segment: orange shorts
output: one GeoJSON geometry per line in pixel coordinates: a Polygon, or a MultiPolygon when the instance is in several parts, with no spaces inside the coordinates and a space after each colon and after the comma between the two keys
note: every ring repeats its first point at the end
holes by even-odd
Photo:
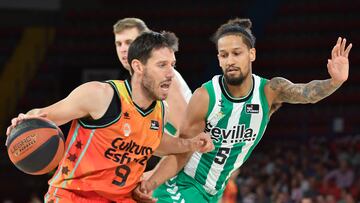
{"type": "Polygon", "coordinates": [[[94,203],[135,203],[137,202],[130,197],[126,198],[120,198],[119,200],[115,201],[109,200],[101,196],[95,192],[89,191],[81,191],[69,190],[58,188],[52,187],[50,186],[48,191],[45,195],[44,200],[45,203],[94,203]]]}

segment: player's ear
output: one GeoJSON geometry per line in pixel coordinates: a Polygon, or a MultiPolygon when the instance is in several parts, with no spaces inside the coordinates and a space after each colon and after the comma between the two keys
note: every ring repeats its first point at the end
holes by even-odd
{"type": "Polygon", "coordinates": [[[255,61],[256,57],[256,49],[254,48],[252,48],[249,50],[250,54],[250,61],[253,62],[255,61]]]}
{"type": "Polygon", "coordinates": [[[142,62],[136,59],[135,59],[131,61],[131,66],[135,74],[136,73],[142,74],[144,68],[142,63],[140,63],[142,62]]]}

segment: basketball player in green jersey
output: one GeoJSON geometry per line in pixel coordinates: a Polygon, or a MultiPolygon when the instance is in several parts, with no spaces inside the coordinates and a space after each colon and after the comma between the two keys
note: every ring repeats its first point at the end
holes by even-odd
{"type": "Polygon", "coordinates": [[[251,21],[247,19],[233,19],[219,27],[213,38],[217,47],[219,64],[223,71],[223,75],[218,75],[195,91],[189,103],[180,132],[180,137],[191,137],[202,132],[210,134],[216,149],[207,153],[189,153],[177,156],[168,156],[160,163],[155,172],[150,178],[144,181],[134,190],[133,195],[138,201],[149,202],[155,202],[157,197],[157,203],[169,202],[174,203],[214,203],[219,201],[223,193],[226,184],[232,172],[239,168],[248,158],[262,137],[269,120],[270,115],[284,103],[298,104],[315,103],[328,96],[341,86],[348,79],[349,63],[348,57],[352,44],[346,46],[346,40],[339,37],[331,53],[331,59],[328,60],[327,67],[330,79],[324,80],[314,80],[305,84],[295,84],[282,77],[276,77],[268,80],[252,73],[252,62],[256,59],[255,38],[251,31],[251,21]],[[177,174],[177,177],[163,184],[166,180],[177,174]],[[153,193],[154,199],[148,193],[158,187],[153,193]]]}

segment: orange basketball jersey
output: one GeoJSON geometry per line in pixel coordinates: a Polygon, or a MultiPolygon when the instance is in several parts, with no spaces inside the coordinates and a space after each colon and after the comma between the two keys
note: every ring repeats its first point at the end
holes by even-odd
{"type": "Polygon", "coordinates": [[[55,188],[61,188],[69,190],[94,191],[101,196],[113,201],[121,201],[123,199],[131,198],[131,191],[135,188],[141,177],[144,171],[147,161],[159,145],[163,132],[163,128],[164,106],[162,101],[156,101],[145,111],[139,108],[131,99],[131,87],[129,81],[109,81],[120,98],[121,108],[120,115],[113,121],[102,126],[95,126],[87,124],[81,120],[74,120],[67,138],[65,155],[52,179],[49,181],[49,185],[55,188]]]}

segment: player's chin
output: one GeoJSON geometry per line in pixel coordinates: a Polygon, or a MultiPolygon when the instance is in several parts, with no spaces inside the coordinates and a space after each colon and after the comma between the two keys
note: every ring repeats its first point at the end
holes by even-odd
{"type": "Polygon", "coordinates": [[[229,79],[239,79],[237,78],[241,77],[241,72],[239,71],[230,71],[232,72],[227,72],[226,75],[229,79]]]}
{"type": "Polygon", "coordinates": [[[166,100],[168,96],[167,92],[166,94],[161,94],[160,99],[161,100],[166,100]]]}
{"type": "Polygon", "coordinates": [[[162,93],[158,93],[156,96],[156,99],[159,100],[163,100],[167,99],[168,95],[168,93],[160,92],[162,93]]]}
{"type": "Polygon", "coordinates": [[[126,70],[130,71],[130,66],[127,61],[121,61],[121,62],[123,66],[126,70]]]}
{"type": "Polygon", "coordinates": [[[167,98],[169,93],[169,88],[163,88],[161,86],[158,94],[160,99],[161,98],[163,100],[167,98]]]}

